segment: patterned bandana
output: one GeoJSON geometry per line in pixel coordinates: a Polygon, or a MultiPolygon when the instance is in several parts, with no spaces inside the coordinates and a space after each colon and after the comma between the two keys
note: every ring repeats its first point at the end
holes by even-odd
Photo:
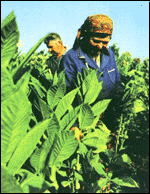
{"type": "Polygon", "coordinates": [[[88,17],[87,18],[82,26],[79,28],[77,36],[74,43],[73,48],[77,48],[79,44],[80,37],[84,37],[84,36],[87,32],[96,33],[104,33],[112,35],[113,29],[113,22],[108,16],[101,14],[95,14],[97,15],[93,15],[88,17]]]}
{"type": "Polygon", "coordinates": [[[96,15],[90,16],[86,19],[84,23],[81,27],[81,31],[85,31],[86,33],[86,31],[96,33],[103,33],[110,34],[111,36],[113,29],[113,22],[108,16],[100,14],[98,14],[96,15]]]}

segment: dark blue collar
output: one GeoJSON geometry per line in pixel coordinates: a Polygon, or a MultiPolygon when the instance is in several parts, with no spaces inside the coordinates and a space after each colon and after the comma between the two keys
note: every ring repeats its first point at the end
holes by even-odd
{"type": "MultiPolygon", "coordinates": [[[[99,68],[96,63],[91,56],[88,55],[82,51],[81,47],[79,47],[78,50],[78,55],[79,59],[83,59],[81,60],[85,59],[85,62],[90,66],[95,69],[99,68]]],[[[108,48],[108,54],[104,54],[103,52],[102,56],[102,60],[100,69],[103,70],[106,65],[107,65],[108,61],[110,58],[109,52],[110,48],[108,48]]]]}

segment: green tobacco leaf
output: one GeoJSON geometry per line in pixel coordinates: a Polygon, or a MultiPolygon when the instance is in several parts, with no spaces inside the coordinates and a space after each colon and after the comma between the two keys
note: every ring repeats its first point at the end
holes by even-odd
{"type": "Polygon", "coordinates": [[[60,131],[64,130],[68,130],[74,125],[79,113],[80,107],[79,105],[78,107],[77,107],[69,112],[69,113],[66,114],[60,122],[60,131]]]}
{"type": "Polygon", "coordinates": [[[59,121],[58,120],[55,114],[56,113],[54,113],[51,118],[50,121],[50,122],[47,129],[48,137],[49,147],[49,151],[52,145],[53,145],[53,140],[54,142],[55,135],[58,131],[60,127],[59,121]]]}
{"type": "Polygon", "coordinates": [[[99,154],[96,154],[90,158],[93,158],[89,160],[89,162],[92,167],[93,168],[94,168],[97,173],[102,176],[107,177],[107,173],[105,171],[105,166],[101,163],[99,161],[100,159],[99,154]]]}
{"type": "Polygon", "coordinates": [[[67,187],[67,186],[71,185],[72,182],[70,181],[62,181],[61,183],[63,187],[67,187]]]}
{"type": "Polygon", "coordinates": [[[61,85],[55,85],[50,87],[47,93],[47,100],[49,105],[52,110],[53,110],[53,109],[59,102],[63,97],[65,93],[66,89],[66,86],[63,84],[59,84],[61,85]]]}
{"type": "Polygon", "coordinates": [[[99,115],[105,111],[109,104],[111,100],[112,99],[106,99],[98,102],[91,108],[94,114],[94,116],[95,116],[99,115]]]}
{"type": "Polygon", "coordinates": [[[84,181],[82,175],[81,175],[77,172],[75,170],[75,177],[77,180],[84,181]]]}
{"type": "Polygon", "coordinates": [[[12,154],[22,139],[26,134],[28,129],[30,128],[29,125],[30,120],[32,111],[31,106],[26,95],[21,91],[20,90],[11,95],[2,103],[1,120],[1,148],[2,160],[4,163],[7,162],[10,158],[12,154]]]}
{"type": "Polygon", "coordinates": [[[111,132],[101,120],[99,127],[102,132],[104,132],[103,136],[104,134],[106,134],[104,135],[109,136],[111,132]]]}
{"type": "Polygon", "coordinates": [[[50,157],[49,166],[54,166],[62,162],[70,157],[75,151],[77,149],[78,143],[77,139],[75,139],[75,135],[73,131],[66,131],[64,132],[65,131],[58,133],[56,136],[56,138],[54,142],[52,151],[50,157]]]}
{"type": "Polygon", "coordinates": [[[86,154],[87,154],[88,150],[88,149],[85,144],[79,141],[79,152],[82,156],[83,155],[84,158],[86,154]]]}
{"type": "Polygon", "coordinates": [[[28,133],[22,140],[19,144],[14,153],[8,165],[8,168],[11,174],[16,174],[17,172],[21,167],[27,159],[32,153],[35,149],[38,142],[41,137],[46,129],[50,121],[50,119],[48,119],[38,124],[29,132],[28,133]]]}
{"type": "Polygon", "coordinates": [[[85,96],[84,103],[89,103],[90,104],[94,102],[95,102],[95,101],[99,95],[102,88],[103,81],[102,83],[102,81],[97,83],[96,83],[92,86],[90,88],[86,94],[85,96]]]}
{"type": "Polygon", "coordinates": [[[48,104],[43,100],[40,98],[38,98],[39,106],[40,106],[40,110],[42,114],[43,118],[43,120],[50,118],[52,113],[50,108],[48,104]]]}
{"type": "MultiPolygon", "coordinates": [[[[32,166],[33,166],[36,171],[37,174],[40,174],[44,168],[45,166],[45,161],[48,153],[46,148],[45,150],[45,146],[42,146],[42,148],[37,148],[37,149],[33,154],[30,159],[30,162],[32,166]]],[[[47,142],[43,143],[46,144],[46,143],[47,142]]]]}
{"type": "Polygon", "coordinates": [[[83,143],[88,146],[93,147],[98,147],[96,145],[99,139],[97,134],[93,133],[88,133],[82,140],[83,143]]]}
{"type": "Polygon", "coordinates": [[[115,178],[111,180],[112,182],[120,186],[130,187],[139,188],[138,184],[135,182],[137,181],[135,181],[130,177],[123,177],[122,179],[120,178],[115,178]]]}
{"type": "Polygon", "coordinates": [[[26,177],[21,184],[22,190],[23,188],[24,193],[43,193],[43,191],[45,191],[48,187],[45,180],[44,181],[44,176],[43,178],[42,174],[38,175],[38,176],[35,174],[34,174],[29,171],[26,173],[26,177]]]}
{"type": "Polygon", "coordinates": [[[132,109],[134,113],[136,113],[147,110],[147,108],[143,101],[139,99],[137,99],[134,103],[134,105],[133,109],[132,109]]]}
{"type": "Polygon", "coordinates": [[[22,91],[27,95],[29,91],[29,87],[28,83],[29,85],[30,76],[30,72],[26,72],[19,80],[16,85],[16,86],[19,90],[21,88],[22,91]]]}
{"type": "Polygon", "coordinates": [[[72,103],[78,91],[78,88],[75,89],[65,95],[59,102],[56,108],[55,113],[58,119],[60,119],[70,107],[70,106],[72,103]]]}
{"type": "Polygon", "coordinates": [[[97,98],[100,93],[100,90],[101,92],[103,82],[101,82],[103,81],[99,82],[95,71],[93,75],[93,73],[88,76],[87,76],[83,82],[83,95],[85,92],[85,96],[84,103],[88,103],[90,104],[94,102],[97,98]],[[86,84],[86,88],[85,86],[86,84]]]}
{"type": "Polygon", "coordinates": [[[83,95],[85,95],[84,103],[88,103],[90,104],[94,102],[97,98],[100,93],[100,90],[101,92],[103,82],[101,82],[103,81],[99,82],[97,76],[97,71],[94,70],[90,72],[85,78],[82,85],[83,91],[83,95]]]}
{"type": "Polygon", "coordinates": [[[3,21],[1,25],[1,65],[4,67],[6,67],[11,59],[15,53],[17,48],[17,44],[19,40],[19,36],[20,36],[16,20],[16,17],[13,10],[3,21]]]}
{"type": "Polygon", "coordinates": [[[39,80],[35,78],[32,76],[31,78],[32,84],[35,88],[37,92],[37,93],[41,99],[42,98],[45,97],[45,93],[43,93],[47,91],[46,90],[42,85],[39,80]]]}
{"type": "Polygon", "coordinates": [[[121,156],[124,163],[131,164],[132,162],[131,158],[126,154],[124,154],[121,156]]]}
{"type": "Polygon", "coordinates": [[[15,178],[11,175],[9,173],[6,167],[1,166],[1,193],[24,193],[21,187],[17,182],[15,178]]]}
{"type": "Polygon", "coordinates": [[[32,166],[35,168],[37,173],[40,174],[44,168],[45,167],[46,159],[46,157],[48,161],[48,158],[47,157],[52,147],[54,139],[55,139],[55,136],[58,131],[59,127],[59,124],[55,114],[53,114],[48,125],[47,130],[48,136],[45,141],[41,148],[36,150],[31,157],[30,161],[32,166]]]}
{"type": "Polygon", "coordinates": [[[85,129],[91,126],[94,120],[94,118],[95,118],[90,106],[88,104],[84,104],[81,108],[79,115],[79,125],[80,129],[85,129]]]}
{"type": "Polygon", "coordinates": [[[105,168],[103,164],[99,163],[94,163],[92,166],[96,171],[99,175],[106,177],[107,177],[107,173],[105,172],[105,168]]]}
{"type": "Polygon", "coordinates": [[[56,71],[53,78],[53,85],[57,85],[58,81],[59,81],[57,73],[57,71],[56,71]]]}
{"type": "Polygon", "coordinates": [[[85,73],[88,75],[86,75],[84,80],[83,81],[82,85],[83,91],[83,95],[85,95],[90,88],[94,86],[91,84],[93,78],[95,82],[96,81],[97,83],[97,78],[95,73],[97,72],[94,70],[92,71],[88,73],[89,72],[85,73]]]}
{"type": "Polygon", "coordinates": [[[2,102],[6,99],[15,91],[15,87],[11,76],[7,70],[3,67],[2,66],[1,73],[1,102],[2,102]]]}
{"type": "Polygon", "coordinates": [[[103,179],[99,179],[97,183],[98,183],[98,185],[101,189],[105,186],[107,185],[108,181],[108,179],[106,178],[101,178],[103,179]]]}
{"type": "Polygon", "coordinates": [[[20,65],[13,74],[13,79],[15,83],[17,79],[18,81],[18,77],[20,77],[20,71],[25,64],[27,64],[27,62],[28,62],[30,58],[37,49],[42,43],[45,39],[48,35],[49,36],[50,33],[48,33],[48,34],[39,40],[29,51],[25,56],[23,60],[20,65]]]}
{"type": "Polygon", "coordinates": [[[92,148],[96,148],[98,149],[92,152],[97,153],[107,150],[105,149],[107,149],[107,145],[109,136],[109,133],[104,132],[98,129],[95,129],[95,131],[87,134],[82,140],[83,143],[87,146],[94,147],[92,148]]]}

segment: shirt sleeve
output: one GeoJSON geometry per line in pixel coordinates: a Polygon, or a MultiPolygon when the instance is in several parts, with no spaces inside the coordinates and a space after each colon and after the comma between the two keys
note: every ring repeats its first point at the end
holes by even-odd
{"type": "Polygon", "coordinates": [[[71,54],[67,54],[65,55],[64,55],[60,63],[60,65],[59,72],[65,69],[65,75],[66,83],[67,87],[70,87],[71,86],[74,79],[76,78],[77,74],[76,65],[75,60],[71,54]]]}

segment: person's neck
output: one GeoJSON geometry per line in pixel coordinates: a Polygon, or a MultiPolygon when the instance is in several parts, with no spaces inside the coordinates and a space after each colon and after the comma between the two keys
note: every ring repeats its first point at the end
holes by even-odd
{"type": "Polygon", "coordinates": [[[96,52],[93,50],[92,50],[90,46],[86,41],[82,40],[80,43],[81,48],[83,52],[89,55],[93,58],[94,57],[98,57],[98,55],[102,52],[100,51],[96,52]]]}
{"type": "Polygon", "coordinates": [[[62,46],[62,48],[60,52],[61,53],[58,53],[57,57],[59,60],[61,56],[65,53],[66,49],[66,47],[62,46]]]}

